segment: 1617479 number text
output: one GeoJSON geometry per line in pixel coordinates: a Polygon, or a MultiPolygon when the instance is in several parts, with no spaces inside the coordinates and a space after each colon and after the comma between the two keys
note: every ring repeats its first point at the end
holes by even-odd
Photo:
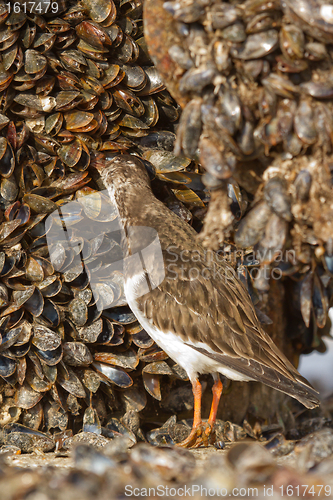
{"type": "Polygon", "coordinates": [[[13,2],[9,2],[5,4],[10,14],[11,13],[16,13],[16,14],[21,12],[26,13],[45,14],[49,12],[55,14],[58,12],[59,6],[57,2],[53,1],[54,2],[48,1],[43,0],[41,1],[13,2]]]}

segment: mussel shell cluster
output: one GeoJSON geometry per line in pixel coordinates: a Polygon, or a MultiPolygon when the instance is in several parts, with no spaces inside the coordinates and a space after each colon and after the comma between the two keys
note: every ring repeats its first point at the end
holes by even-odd
{"type": "Polygon", "coordinates": [[[263,0],[178,0],[158,3],[171,32],[163,38],[163,47],[156,45],[152,19],[149,12],[153,4],[148,1],[146,11],[148,42],[155,62],[172,94],[183,106],[174,153],[199,160],[205,171],[203,182],[212,192],[212,200],[202,235],[203,243],[217,249],[234,243],[238,249],[252,249],[259,267],[252,286],[262,295],[268,294],[272,277],[291,280],[293,313],[304,320],[304,330],[297,348],[307,351],[313,348],[324,348],[318,334],[325,325],[332,294],[333,260],[333,122],[332,118],[333,104],[332,54],[333,30],[333,3],[322,0],[267,1],[263,0]],[[173,68],[172,74],[168,75],[166,67],[173,68]]]}
{"type": "MultiPolygon", "coordinates": [[[[27,499],[36,496],[61,500],[67,495],[78,496],[83,500],[122,499],[126,490],[128,495],[137,491],[144,497],[148,491],[153,492],[157,487],[168,494],[186,491],[193,492],[192,498],[198,500],[202,497],[201,492],[207,490],[213,500],[217,500],[222,496],[232,496],[235,490],[257,492],[257,498],[263,499],[278,487],[279,491],[292,493],[299,488],[305,494],[307,490],[317,493],[323,489],[325,497],[331,497],[332,471],[332,451],[333,433],[330,419],[311,418],[296,426],[306,432],[294,433],[286,438],[281,432],[281,424],[258,424],[253,427],[245,420],[243,428],[230,422],[216,421],[216,431],[218,440],[215,447],[225,452],[212,452],[204,459],[188,450],[177,447],[165,446],[152,447],[147,442],[134,445],[126,435],[120,435],[115,441],[93,433],[83,432],[65,440],[59,453],[41,453],[50,448],[51,437],[18,424],[13,424],[10,432],[6,432],[6,443],[0,451],[7,452],[0,473],[0,483],[3,500],[18,498],[27,499]],[[21,439],[21,448],[31,449],[33,443],[35,452],[24,456],[19,455],[19,435],[26,437],[21,439]],[[292,460],[293,467],[288,466],[292,460]]],[[[183,421],[177,426],[188,427],[188,422],[183,421]]],[[[174,421],[168,423],[175,428],[175,418],[171,417],[174,421]]]]}
{"type": "MultiPolygon", "coordinates": [[[[172,153],[175,136],[173,126],[180,114],[179,107],[167,91],[149,57],[142,31],[142,0],[87,0],[78,3],[59,1],[57,14],[9,12],[6,2],[0,2],[0,365],[0,425],[22,425],[35,430],[62,431],[68,428],[98,432],[109,414],[141,411],[184,383],[186,374],[157,348],[124,302],[122,271],[111,266],[122,257],[119,240],[111,227],[116,218],[115,209],[96,178],[97,173],[90,163],[95,150],[111,156],[127,151],[140,156],[154,177],[154,188],[167,205],[185,220],[195,219],[200,226],[208,197],[197,168],[191,159],[177,157],[172,153]]],[[[109,424],[109,433],[118,432],[109,424]]]]}

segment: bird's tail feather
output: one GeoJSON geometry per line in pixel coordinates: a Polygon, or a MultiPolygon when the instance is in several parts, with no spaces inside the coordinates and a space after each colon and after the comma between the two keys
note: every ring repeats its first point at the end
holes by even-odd
{"type": "Polygon", "coordinates": [[[240,357],[236,358],[226,355],[218,353],[212,353],[202,348],[188,344],[194,349],[213,359],[221,364],[221,373],[223,373],[223,369],[228,368],[244,376],[251,380],[261,382],[268,386],[285,393],[298,400],[306,407],[311,409],[319,406],[320,402],[318,397],[319,393],[311,386],[307,380],[298,373],[295,368],[292,373],[289,369],[289,376],[275,369],[253,359],[243,358],[240,357]]]}
{"type": "Polygon", "coordinates": [[[303,381],[304,380],[307,380],[302,377],[303,380],[300,380],[299,381],[298,377],[296,378],[297,382],[297,388],[298,388],[302,387],[305,394],[304,397],[301,393],[298,397],[291,395],[294,397],[299,401],[305,406],[310,409],[319,406],[320,402],[319,398],[318,397],[319,393],[306,381],[306,386],[303,381]]]}

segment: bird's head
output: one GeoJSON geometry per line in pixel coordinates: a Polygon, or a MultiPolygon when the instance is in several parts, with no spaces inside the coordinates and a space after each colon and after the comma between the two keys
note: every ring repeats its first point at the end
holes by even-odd
{"type": "Polygon", "coordinates": [[[91,166],[95,167],[99,173],[105,185],[105,187],[110,188],[111,186],[115,189],[133,186],[137,189],[145,187],[150,187],[150,178],[144,163],[137,157],[132,155],[114,155],[107,153],[98,152],[92,157],[91,166]]]}

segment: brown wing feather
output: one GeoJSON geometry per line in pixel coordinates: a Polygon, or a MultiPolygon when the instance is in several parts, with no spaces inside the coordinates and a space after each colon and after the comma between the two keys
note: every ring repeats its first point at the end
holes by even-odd
{"type": "MultiPolygon", "coordinates": [[[[164,241],[164,230],[158,230],[163,251],[166,274],[164,281],[148,294],[138,298],[138,307],[154,325],[164,331],[170,331],[181,337],[184,341],[201,342],[206,343],[216,354],[215,359],[225,366],[233,367],[242,373],[292,395],[297,398],[313,406],[315,392],[308,382],[303,378],[262,329],[247,291],[235,274],[233,269],[224,261],[220,261],[211,255],[208,263],[203,249],[198,244],[193,229],[174,216],[173,237],[174,243],[170,252],[166,246],[170,241],[164,241]],[[185,231],[188,240],[193,240],[192,253],[196,261],[187,261],[189,254],[180,252],[189,249],[180,246],[185,231]],[[295,395],[296,387],[301,394],[295,395]]],[[[206,356],[214,356],[205,351],[206,356]]]]}

